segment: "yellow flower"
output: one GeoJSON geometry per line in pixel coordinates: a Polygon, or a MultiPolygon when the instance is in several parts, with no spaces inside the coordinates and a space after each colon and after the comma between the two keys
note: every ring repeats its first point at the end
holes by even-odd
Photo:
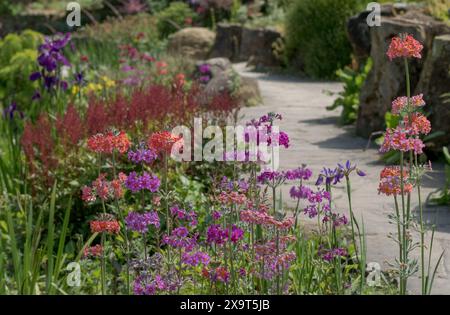
{"type": "Polygon", "coordinates": [[[75,85],[74,85],[71,90],[72,94],[74,95],[78,94],[80,90],[79,86],[75,85]]]}
{"type": "Polygon", "coordinates": [[[104,83],[104,84],[107,88],[114,87],[116,83],[115,82],[115,81],[110,79],[106,76],[102,76],[101,79],[104,83]]]}

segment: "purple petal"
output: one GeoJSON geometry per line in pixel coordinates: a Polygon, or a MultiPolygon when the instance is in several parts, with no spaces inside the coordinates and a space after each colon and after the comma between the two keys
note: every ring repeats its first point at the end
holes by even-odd
{"type": "Polygon", "coordinates": [[[33,73],[29,76],[29,80],[31,81],[35,81],[41,78],[41,73],[39,72],[35,72],[33,73]]]}
{"type": "Polygon", "coordinates": [[[366,173],[364,171],[357,169],[356,171],[358,175],[362,177],[366,176],[366,173]]]}

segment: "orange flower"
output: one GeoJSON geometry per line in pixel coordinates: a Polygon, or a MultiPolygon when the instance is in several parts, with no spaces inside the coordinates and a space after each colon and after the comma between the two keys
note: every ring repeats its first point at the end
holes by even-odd
{"type": "Polygon", "coordinates": [[[148,147],[158,153],[163,153],[170,154],[171,150],[172,150],[172,146],[176,145],[179,148],[183,146],[183,138],[176,136],[171,133],[167,131],[159,132],[154,133],[149,137],[148,142],[148,147]]]}
{"type": "MultiPolygon", "coordinates": [[[[400,168],[396,166],[389,166],[391,167],[386,167],[381,171],[380,176],[380,181],[378,191],[380,193],[382,193],[388,196],[392,195],[396,196],[402,193],[401,186],[401,176],[400,168]]],[[[409,175],[407,171],[403,169],[403,194],[407,194],[411,192],[413,188],[412,184],[408,182],[409,175]]]]}
{"type": "Polygon", "coordinates": [[[95,221],[90,221],[90,228],[92,233],[100,233],[107,232],[105,233],[115,234],[119,233],[120,229],[120,226],[117,220],[105,220],[107,221],[99,220],[93,220],[95,221]]]}
{"type": "Polygon", "coordinates": [[[100,153],[107,153],[111,154],[115,148],[118,152],[122,154],[128,151],[131,144],[129,139],[125,132],[122,131],[117,134],[113,133],[114,132],[109,132],[105,134],[100,133],[93,136],[89,138],[87,144],[89,149],[95,152],[100,153]]]}
{"type": "Polygon", "coordinates": [[[413,113],[411,116],[411,123],[408,116],[404,116],[404,121],[406,128],[410,130],[411,134],[416,135],[422,134],[426,135],[430,133],[431,131],[431,124],[430,122],[423,114],[419,113],[413,113]]]}

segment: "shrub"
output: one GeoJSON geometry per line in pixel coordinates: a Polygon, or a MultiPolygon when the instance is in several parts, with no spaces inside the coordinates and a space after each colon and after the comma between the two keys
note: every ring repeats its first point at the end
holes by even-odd
{"type": "Polygon", "coordinates": [[[349,67],[336,71],[336,74],[339,79],[344,85],[344,90],[340,92],[338,97],[331,106],[327,107],[327,110],[333,110],[341,106],[343,106],[340,119],[340,124],[344,125],[351,124],[356,121],[359,105],[359,98],[361,89],[372,66],[372,60],[369,58],[365,65],[358,71],[356,71],[349,67]]]}
{"type": "Polygon", "coordinates": [[[19,35],[15,34],[9,34],[2,40],[0,40],[0,101],[5,108],[9,102],[16,101],[23,111],[24,106],[29,106],[31,98],[37,85],[28,80],[28,76],[35,70],[37,54],[36,48],[41,43],[43,39],[41,34],[28,30],[26,30],[19,35]]]}
{"type": "Polygon", "coordinates": [[[285,23],[286,33],[286,48],[287,58],[293,63],[299,56],[302,61],[302,66],[307,74],[314,77],[325,78],[334,77],[336,70],[342,68],[350,63],[351,47],[346,35],[346,23],[348,18],[359,11],[361,0],[295,0],[291,5],[287,12],[285,23]]]}
{"type": "Polygon", "coordinates": [[[181,2],[174,2],[170,4],[171,5],[157,14],[157,27],[160,37],[164,38],[180,29],[186,24],[190,24],[195,17],[196,17],[196,13],[185,3],[181,2]]]}

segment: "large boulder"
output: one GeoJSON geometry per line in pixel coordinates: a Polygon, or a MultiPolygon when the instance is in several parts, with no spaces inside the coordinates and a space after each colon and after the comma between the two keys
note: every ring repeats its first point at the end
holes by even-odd
{"type": "MultiPolygon", "coordinates": [[[[371,49],[371,45],[370,28],[367,22],[367,18],[372,11],[366,10],[350,18],[347,23],[347,35],[351,44],[353,49],[354,55],[358,64],[362,63],[369,57],[371,49]]],[[[397,14],[393,4],[387,5],[381,5],[381,17],[391,17],[397,14]]]]}
{"type": "Polygon", "coordinates": [[[249,65],[260,67],[273,67],[279,65],[279,61],[274,53],[274,44],[281,40],[281,35],[277,30],[269,28],[249,28],[236,24],[232,24],[220,23],[217,28],[217,33],[214,45],[211,52],[210,57],[224,57],[234,62],[249,61],[249,65]]]}
{"type": "Polygon", "coordinates": [[[258,67],[274,67],[279,65],[279,61],[274,54],[274,44],[281,39],[281,34],[277,30],[269,28],[243,28],[242,34],[239,60],[248,60],[250,65],[258,67]]]}
{"type": "Polygon", "coordinates": [[[182,56],[196,60],[208,58],[212,46],[213,46],[215,38],[215,33],[206,28],[198,27],[188,27],[190,28],[185,28],[173,34],[169,37],[168,48],[168,52],[171,54],[182,55],[182,56]]]}
{"type": "Polygon", "coordinates": [[[216,36],[214,44],[211,51],[210,57],[214,58],[217,57],[223,57],[228,59],[232,61],[238,61],[242,34],[242,25],[237,24],[218,23],[216,31],[216,36]]]}
{"type": "Polygon", "coordinates": [[[443,131],[445,135],[434,140],[433,145],[435,150],[440,150],[442,146],[450,144],[450,105],[449,100],[443,99],[442,94],[450,92],[450,35],[442,35],[434,38],[432,49],[426,61],[418,83],[416,89],[416,94],[420,93],[424,93],[424,98],[427,104],[425,110],[431,112],[430,120],[434,131],[443,131]]]}
{"type": "Polygon", "coordinates": [[[398,58],[391,62],[386,55],[391,38],[401,33],[407,33],[411,34],[424,45],[424,49],[422,53],[422,59],[413,59],[410,63],[411,83],[412,91],[416,90],[425,61],[432,47],[434,37],[441,34],[450,34],[450,27],[443,23],[437,21],[433,18],[415,10],[411,10],[403,15],[391,17],[386,17],[382,18],[382,25],[378,27],[372,27],[370,31],[370,39],[371,51],[370,56],[373,61],[373,66],[362,88],[360,96],[360,105],[356,127],[357,134],[368,137],[373,131],[379,131],[384,129],[384,118],[385,114],[391,107],[391,103],[395,98],[406,94],[406,87],[403,61],[398,58]]]}

